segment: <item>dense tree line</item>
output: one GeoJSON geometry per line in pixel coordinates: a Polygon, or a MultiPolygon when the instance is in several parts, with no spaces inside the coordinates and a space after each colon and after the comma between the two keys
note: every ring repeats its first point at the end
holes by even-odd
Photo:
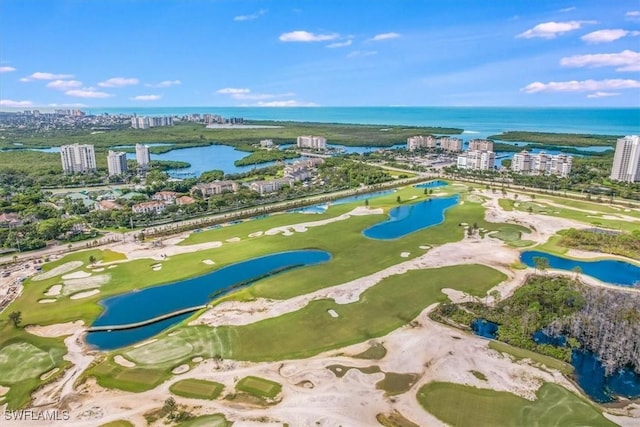
{"type": "Polygon", "coordinates": [[[559,243],[561,246],[589,251],[602,252],[630,257],[636,259],[640,259],[640,227],[632,233],[628,233],[622,232],[618,233],[598,232],[587,230],[581,230],[571,229],[561,232],[562,238],[559,243]]]}

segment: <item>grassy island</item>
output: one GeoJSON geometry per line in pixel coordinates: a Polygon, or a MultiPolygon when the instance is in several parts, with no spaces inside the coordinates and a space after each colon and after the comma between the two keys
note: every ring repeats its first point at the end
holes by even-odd
{"type": "Polygon", "coordinates": [[[507,141],[520,141],[548,145],[581,147],[594,146],[609,146],[613,147],[620,136],[606,135],[580,134],[556,133],[517,131],[508,131],[500,134],[489,136],[487,139],[507,141]]]}

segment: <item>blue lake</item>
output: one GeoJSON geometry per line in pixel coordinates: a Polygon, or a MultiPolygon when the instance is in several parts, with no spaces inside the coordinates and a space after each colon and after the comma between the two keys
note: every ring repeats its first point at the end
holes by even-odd
{"type": "Polygon", "coordinates": [[[379,191],[340,198],[330,202],[289,210],[288,212],[294,213],[317,214],[324,214],[330,205],[337,205],[372,199],[393,193],[396,190],[382,190],[379,191]]]}
{"type": "Polygon", "coordinates": [[[389,219],[364,230],[364,235],[369,238],[385,240],[395,239],[425,228],[442,223],[444,220],[444,214],[445,210],[458,204],[458,195],[444,198],[435,198],[412,204],[400,206],[392,209],[389,214],[389,219]]]}
{"type": "Polygon", "coordinates": [[[482,318],[478,318],[473,320],[471,324],[471,328],[475,334],[486,338],[493,339],[497,339],[497,332],[500,325],[482,318]]]}
{"type": "Polygon", "coordinates": [[[640,266],[623,261],[617,260],[608,260],[586,261],[577,260],[556,256],[548,253],[537,251],[524,251],[521,255],[521,261],[529,267],[535,267],[533,257],[541,257],[549,259],[549,268],[570,271],[577,266],[582,269],[582,273],[593,277],[602,281],[621,286],[631,287],[640,283],[640,266]]]}
{"type": "MultiPolygon", "coordinates": [[[[213,292],[227,289],[235,285],[259,278],[268,273],[288,268],[294,268],[326,262],[332,257],[328,252],[317,250],[298,250],[278,253],[251,259],[227,266],[202,276],[168,284],[144,289],[104,299],[100,303],[105,309],[92,326],[128,324],[145,320],[186,308],[208,303],[213,292]]],[[[188,316],[188,314],[164,320],[164,321],[133,329],[107,332],[92,332],[87,335],[87,342],[102,350],[119,348],[151,337],[188,316]]]]}
{"type": "Polygon", "coordinates": [[[441,187],[448,185],[449,184],[445,181],[439,180],[434,180],[436,181],[432,181],[425,183],[418,184],[413,187],[418,188],[424,189],[425,188],[429,189],[441,187]]]}

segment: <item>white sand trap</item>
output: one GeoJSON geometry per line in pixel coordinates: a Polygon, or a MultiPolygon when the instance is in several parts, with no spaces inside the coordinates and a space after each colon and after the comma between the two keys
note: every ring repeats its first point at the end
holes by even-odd
{"type": "Polygon", "coordinates": [[[96,294],[100,292],[98,289],[94,289],[92,290],[86,291],[74,294],[70,296],[70,299],[79,299],[88,297],[96,294]]]}
{"type": "Polygon", "coordinates": [[[189,365],[185,364],[183,364],[173,369],[172,372],[174,374],[181,374],[186,372],[190,369],[189,365]]]}
{"type": "Polygon", "coordinates": [[[49,378],[57,372],[59,371],[59,368],[55,368],[41,375],[40,378],[41,380],[45,380],[49,378]]]}
{"type": "Polygon", "coordinates": [[[404,258],[408,258],[409,257],[411,253],[409,252],[403,252],[399,255],[404,258]]]}
{"type": "Polygon", "coordinates": [[[255,237],[259,237],[263,235],[264,234],[263,231],[256,231],[258,232],[251,233],[247,236],[251,238],[255,237]]]}
{"type": "Polygon", "coordinates": [[[51,270],[41,274],[38,274],[31,279],[35,281],[45,280],[71,271],[83,265],[83,261],[72,261],[54,268],[51,270]]]}
{"type": "Polygon", "coordinates": [[[154,265],[152,268],[153,271],[160,271],[162,268],[162,264],[156,264],[158,265],[154,265]]]}
{"type": "Polygon", "coordinates": [[[63,276],[62,277],[63,280],[76,279],[83,279],[91,276],[93,274],[86,272],[82,271],[78,271],[73,273],[67,274],[63,276]]]}
{"type": "Polygon", "coordinates": [[[81,291],[97,288],[109,282],[110,278],[110,274],[103,274],[90,277],[79,279],[70,279],[64,281],[63,294],[68,295],[81,291]]]}
{"type": "Polygon", "coordinates": [[[138,348],[155,342],[158,340],[154,338],[134,345],[134,348],[138,348]]]}
{"type": "Polygon", "coordinates": [[[77,320],[77,321],[43,326],[39,325],[30,325],[26,326],[25,330],[30,333],[38,336],[47,338],[64,336],[73,334],[75,331],[84,326],[84,322],[81,320],[77,320]]]}
{"type": "Polygon", "coordinates": [[[197,356],[199,357],[194,357],[192,360],[192,362],[197,363],[199,363],[203,361],[203,357],[197,356]]]}
{"type": "Polygon", "coordinates": [[[431,247],[427,245],[423,245],[419,246],[419,249],[428,250],[426,249],[431,249],[431,247]]]}
{"type": "Polygon", "coordinates": [[[411,197],[410,196],[409,200],[413,200],[419,197],[415,195],[411,197]]]}
{"type": "Polygon", "coordinates": [[[10,389],[9,387],[1,386],[0,387],[0,396],[4,396],[10,389]]]}
{"type": "Polygon", "coordinates": [[[100,272],[104,271],[104,268],[100,267],[102,268],[98,268],[92,269],[92,272],[100,272]]]}
{"type": "Polygon", "coordinates": [[[110,269],[112,269],[117,267],[117,265],[111,265],[107,268],[110,269]]]}
{"type": "Polygon", "coordinates": [[[52,303],[56,301],[56,299],[41,299],[37,301],[42,304],[52,303]]]}
{"type": "Polygon", "coordinates": [[[338,313],[334,310],[332,309],[330,309],[327,311],[330,316],[334,318],[335,318],[339,317],[338,313]]]}
{"type": "Polygon", "coordinates": [[[61,284],[58,284],[54,285],[50,288],[43,294],[46,296],[56,296],[60,295],[62,289],[62,285],[61,284]]]}
{"type": "Polygon", "coordinates": [[[442,292],[448,296],[448,297],[453,303],[458,304],[468,302],[474,302],[475,298],[472,296],[461,291],[449,288],[442,288],[442,292]]]}
{"type": "Polygon", "coordinates": [[[116,355],[114,358],[114,362],[119,365],[124,367],[131,368],[135,367],[136,365],[135,363],[127,359],[121,355],[116,355]]]}
{"type": "Polygon", "coordinates": [[[233,237],[225,240],[227,241],[225,242],[231,242],[229,243],[237,242],[241,241],[240,237],[233,237]]]}
{"type": "Polygon", "coordinates": [[[213,260],[209,259],[204,259],[206,260],[202,260],[202,264],[203,263],[207,265],[213,265],[216,263],[213,260]]]}

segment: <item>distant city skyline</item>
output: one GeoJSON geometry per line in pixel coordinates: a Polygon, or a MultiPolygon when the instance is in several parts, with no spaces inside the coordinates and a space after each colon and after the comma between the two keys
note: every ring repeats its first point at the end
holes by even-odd
{"type": "Polygon", "coordinates": [[[0,110],[27,109],[176,106],[267,106],[517,106],[640,107],[640,4],[637,0],[599,1],[529,0],[497,1],[416,1],[399,3],[392,0],[311,1],[265,0],[232,1],[72,0],[7,0],[0,2],[0,102],[0,110]]]}

